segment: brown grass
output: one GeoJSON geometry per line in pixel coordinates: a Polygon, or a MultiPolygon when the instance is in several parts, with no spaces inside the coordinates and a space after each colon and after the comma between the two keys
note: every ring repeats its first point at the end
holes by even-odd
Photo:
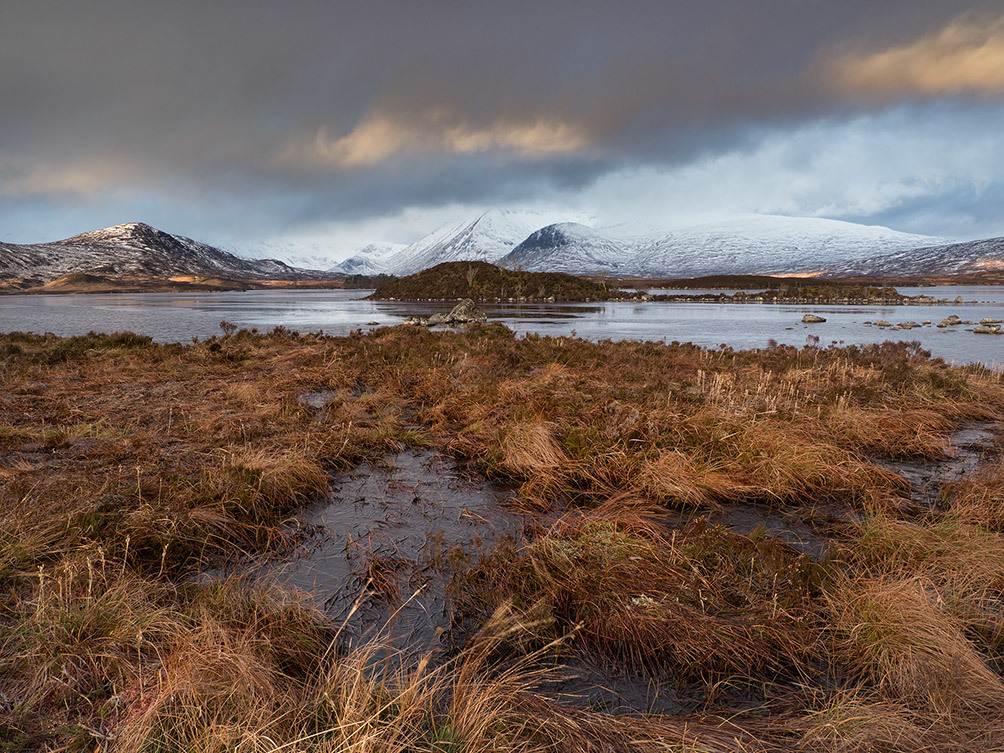
{"type": "MultiPolygon", "coordinates": [[[[158,346],[131,333],[70,338],[0,335],[0,749],[476,751],[585,750],[986,750],[1001,746],[1004,561],[1000,463],[946,493],[949,509],[917,516],[905,482],[873,458],[944,458],[951,429],[964,421],[1004,418],[1004,384],[999,374],[932,361],[915,347],[891,344],[835,349],[779,347],[742,353],[647,343],[589,343],[567,338],[515,338],[501,326],[438,334],[404,327],[344,338],[238,332],[187,346],[158,346]],[[564,518],[528,537],[525,548],[498,551],[454,584],[461,613],[485,629],[446,666],[406,665],[379,643],[347,650],[325,618],[297,598],[239,580],[196,583],[186,578],[201,567],[250,551],[279,551],[287,516],[325,493],[332,472],[410,446],[435,446],[520,485],[520,495],[542,511],[571,506],[564,518]],[[543,692],[557,655],[586,657],[613,674],[640,672],[709,713],[641,718],[572,707],[543,692]],[[760,530],[742,536],[698,518],[674,524],[673,507],[698,512],[754,504],[804,521],[836,544],[837,556],[817,564],[760,530]],[[325,391],[320,408],[301,403],[301,394],[325,391]],[[736,715],[735,701],[764,708],[736,715]]],[[[373,561],[368,575],[385,597],[394,598],[396,563],[373,561]]]]}
{"type": "Polygon", "coordinates": [[[803,557],[770,539],[755,541],[700,522],[686,530],[671,532],[623,513],[618,521],[581,519],[559,524],[525,548],[515,561],[488,562],[471,578],[468,609],[478,604],[490,605],[511,595],[537,613],[554,619],[559,630],[577,629],[576,646],[612,665],[650,673],[657,678],[710,683],[756,677],[768,681],[788,672],[789,677],[805,670],[819,631],[811,596],[821,572],[803,557]]]}
{"type": "Polygon", "coordinates": [[[850,584],[830,596],[836,614],[835,627],[840,637],[839,654],[851,660],[851,672],[877,691],[886,701],[902,709],[901,714],[913,712],[914,724],[905,727],[924,725],[943,739],[938,749],[997,749],[1004,741],[1004,680],[987,665],[987,660],[964,635],[964,625],[941,606],[941,596],[929,583],[916,578],[909,580],[868,580],[850,584]]]}

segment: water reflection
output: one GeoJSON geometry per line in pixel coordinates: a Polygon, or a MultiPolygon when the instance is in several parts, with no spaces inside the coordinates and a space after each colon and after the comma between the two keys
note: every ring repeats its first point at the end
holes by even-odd
{"type": "MultiPolygon", "coordinates": [[[[767,347],[769,340],[796,346],[806,345],[807,336],[818,337],[821,346],[833,343],[858,344],[897,340],[918,341],[935,355],[960,363],[980,362],[997,367],[1004,353],[1004,336],[973,334],[960,327],[953,332],[930,325],[911,330],[895,331],[864,325],[869,321],[938,321],[952,314],[976,323],[982,318],[1004,319],[1004,288],[982,286],[903,289],[904,293],[983,302],[969,305],[907,306],[830,306],[755,304],[599,302],[582,303],[498,304],[485,306],[490,319],[506,324],[517,332],[594,339],[637,339],[686,342],[717,348],[722,342],[736,349],[767,347]],[[800,323],[804,313],[820,314],[827,322],[807,325],[800,323]]],[[[265,331],[279,325],[295,330],[343,335],[353,331],[400,324],[406,317],[450,310],[451,302],[385,302],[364,300],[369,291],[320,290],[316,291],[259,291],[208,293],[179,293],[0,296],[0,331],[52,332],[63,335],[130,330],[149,335],[162,342],[182,342],[219,334],[220,320],[265,331]]]]}

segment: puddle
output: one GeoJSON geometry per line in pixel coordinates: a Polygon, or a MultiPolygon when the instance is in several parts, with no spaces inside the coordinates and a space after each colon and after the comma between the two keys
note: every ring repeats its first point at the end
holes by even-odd
{"type": "Polygon", "coordinates": [[[732,532],[748,536],[757,531],[787,544],[817,563],[825,556],[829,541],[815,532],[811,525],[798,516],[805,512],[795,509],[788,511],[761,505],[730,503],[706,515],[710,523],[722,525],[732,532]]]}
{"type": "Polygon", "coordinates": [[[998,443],[1001,426],[991,423],[977,423],[966,425],[952,433],[948,439],[954,456],[947,459],[931,461],[893,461],[885,460],[873,461],[878,465],[899,474],[912,485],[911,499],[925,506],[932,507],[937,504],[942,488],[948,484],[966,479],[975,472],[986,459],[1001,452],[998,443]]]}
{"type": "Polygon", "coordinates": [[[321,390],[313,392],[306,392],[298,396],[298,402],[302,405],[307,406],[316,410],[321,410],[338,395],[336,392],[329,390],[321,390]]]}
{"type": "Polygon", "coordinates": [[[350,641],[370,636],[384,628],[388,639],[397,649],[418,654],[445,648],[441,637],[450,629],[451,607],[444,588],[454,567],[506,540],[521,541],[525,518],[506,507],[515,497],[515,491],[467,474],[451,460],[432,451],[406,452],[389,457],[385,465],[364,465],[338,480],[325,501],[304,510],[298,517],[299,524],[310,534],[301,553],[290,560],[263,565],[258,575],[296,587],[314,596],[320,606],[340,625],[350,641]]]}
{"type": "Polygon", "coordinates": [[[612,675],[583,656],[568,656],[563,659],[561,678],[540,688],[540,692],[560,702],[575,706],[599,709],[611,713],[634,713],[679,715],[693,711],[695,704],[678,694],[672,683],[660,683],[655,679],[632,673],[612,675]]]}

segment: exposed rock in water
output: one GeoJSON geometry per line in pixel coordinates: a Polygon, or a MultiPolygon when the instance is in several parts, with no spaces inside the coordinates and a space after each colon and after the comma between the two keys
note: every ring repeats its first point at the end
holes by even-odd
{"type": "Polygon", "coordinates": [[[917,328],[921,326],[918,322],[908,321],[906,322],[900,322],[897,326],[901,329],[906,329],[908,330],[913,328],[917,328]]]}
{"type": "Polygon", "coordinates": [[[801,320],[804,323],[819,323],[827,321],[825,318],[812,314],[805,314],[801,320]]]}
{"type": "Polygon", "coordinates": [[[1001,334],[1002,326],[999,324],[982,324],[973,328],[973,333],[978,334],[1001,334]]]}
{"type": "Polygon", "coordinates": [[[956,315],[950,315],[937,324],[936,326],[940,328],[956,326],[962,322],[961,318],[956,315]]]}
{"type": "Polygon", "coordinates": [[[889,327],[893,325],[889,322],[884,320],[878,320],[874,322],[874,325],[880,327],[889,327]]]}
{"type": "Polygon", "coordinates": [[[470,299],[464,299],[452,310],[448,316],[448,322],[452,324],[463,323],[482,323],[487,321],[487,315],[470,299]]]}
{"type": "Polygon", "coordinates": [[[464,299],[448,313],[436,313],[428,317],[409,317],[405,323],[427,326],[443,325],[448,326],[456,326],[474,323],[483,323],[487,321],[487,315],[470,299],[464,299]]]}

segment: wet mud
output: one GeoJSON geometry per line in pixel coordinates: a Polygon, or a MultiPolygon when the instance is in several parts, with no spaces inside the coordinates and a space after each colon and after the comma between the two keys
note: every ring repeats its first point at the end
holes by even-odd
{"type": "Polygon", "coordinates": [[[451,575],[497,545],[507,542],[520,543],[527,520],[511,507],[516,491],[472,475],[447,457],[432,451],[405,451],[377,465],[366,464],[339,478],[326,499],[300,513],[296,523],[305,534],[297,555],[287,560],[262,566],[258,575],[308,592],[351,640],[369,638],[381,631],[394,647],[417,654],[444,650],[453,615],[445,587],[451,575]]]}
{"type": "Polygon", "coordinates": [[[978,471],[987,460],[1001,454],[1000,436],[1004,429],[1002,425],[981,422],[965,424],[949,436],[950,457],[932,461],[900,461],[878,460],[875,464],[897,473],[911,485],[911,500],[930,509],[937,506],[940,501],[943,488],[949,484],[965,480],[978,471]]]}
{"type": "MultiPolygon", "coordinates": [[[[471,628],[454,615],[448,593],[448,581],[501,543],[517,547],[547,520],[539,515],[522,514],[515,506],[517,489],[492,483],[436,451],[405,451],[376,465],[364,465],[338,478],[327,498],[302,512],[296,519],[303,543],[295,557],[261,566],[259,575],[309,592],[342,629],[349,642],[381,635],[402,653],[415,657],[429,652],[442,659],[461,644],[471,628]]],[[[563,702],[617,712],[678,714],[692,712],[708,701],[639,674],[610,674],[584,657],[569,656],[543,693],[563,702]]],[[[712,510],[673,514],[663,521],[671,527],[684,527],[700,517],[742,535],[771,536],[817,562],[827,557],[834,523],[846,525],[853,512],[825,505],[801,508],[736,501],[712,510]]],[[[974,474],[985,460],[1000,453],[999,436],[1002,427],[992,424],[969,424],[950,436],[951,457],[937,461],[874,461],[902,476],[910,485],[913,502],[930,507],[936,505],[943,486],[974,474]]],[[[736,689],[721,698],[733,709],[763,702],[748,689],[736,689]]],[[[319,410],[331,399],[330,393],[312,393],[300,401],[319,410]]]]}

